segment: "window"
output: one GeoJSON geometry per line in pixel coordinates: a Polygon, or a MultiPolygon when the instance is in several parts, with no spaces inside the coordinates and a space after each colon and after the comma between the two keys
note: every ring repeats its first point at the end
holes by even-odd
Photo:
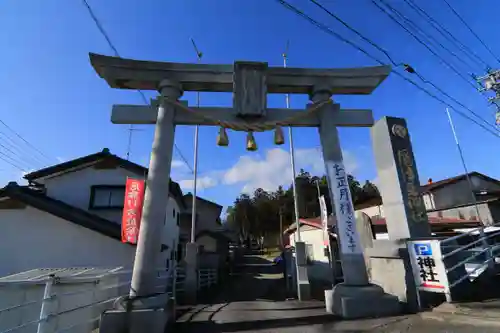
{"type": "Polygon", "coordinates": [[[174,208],[173,210],[173,216],[174,220],[176,216],[176,212],[174,208]]]}
{"type": "Polygon", "coordinates": [[[125,186],[115,185],[95,185],[91,187],[91,191],[89,207],[91,209],[109,209],[111,208],[122,209],[124,204],[125,186]]]}
{"type": "Polygon", "coordinates": [[[177,220],[176,218],[177,222],[177,226],[180,226],[180,215],[181,214],[177,213],[177,220]]]}

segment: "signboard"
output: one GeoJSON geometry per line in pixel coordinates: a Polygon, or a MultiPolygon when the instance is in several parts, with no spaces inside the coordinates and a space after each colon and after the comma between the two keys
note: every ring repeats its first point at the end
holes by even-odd
{"type": "Polygon", "coordinates": [[[358,254],[362,253],[359,234],[356,228],[353,205],[346,172],[342,161],[335,162],[327,161],[326,164],[328,176],[333,197],[333,203],[335,207],[336,219],[338,236],[340,241],[340,249],[342,253],[351,254],[357,253],[358,254]]]}
{"type": "Polygon", "coordinates": [[[408,249],[413,272],[414,279],[418,290],[440,293],[448,293],[449,291],[448,281],[445,267],[443,263],[439,240],[423,240],[419,241],[408,241],[408,249]]]}
{"type": "Polygon", "coordinates": [[[328,217],[327,208],[324,196],[323,195],[319,197],[320,211],[321,220],[323,232],[323,236],[324,246],[327,247],[329,246],[328,222],[328,217]]]}
{"type": "Polygon", "coordinates": [[[394,124],[391,131],[393,136],[398,137],[394,142],[396,149],[396,163],[398,164],[401,171],[401,178],[402,182],[401,187],[404,194],[406,194],[409,213],[409,217],[411,217],[415,223],[426,222],[427,220],[426,208],[420,192],[420,184],[408,134],[408,131],[406,127],[400,124],[394,124]]]}
{"type": "Polygon", "coordinates": [[[122,227],[121,238],[123,243],[137,244],[137,240],[139,235],[139,228],[142,214],[142,210],[144,198],[145,181],[131,178],[127,178],[125,191],[123,215],[122,218],[122,227]]]}

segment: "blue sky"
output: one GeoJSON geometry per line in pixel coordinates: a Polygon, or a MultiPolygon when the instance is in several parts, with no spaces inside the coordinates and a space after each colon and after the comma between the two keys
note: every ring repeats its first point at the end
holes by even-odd
{"type": "MultiPolygon", "coordinates": [[[[110,124],[111,104],[142,104],[138,92],[112,89],[96,75],[88,61],[88,51],[112,56],[112,52],[97,29],[81,1],[27,0],[23,1],[3,1],[0,5],[0,33],[2,74],[0,78],[0,119],[49,156],[50,160],[41,157],[0,124],[0,135],[25,146],[23,154],[0,150],[28,170],[39,168],[44,162],[55,163],[95,152],[107,146],[115,154],[125,156],[128,137],[127,126],[110,124]]],[[[231,63],[236,60],[266,61],[273,66],[280,66],[286,39],[290,40],[289,67],[352,67],[377,65],[358,51],[326,34],[285,9],[275,1],[266,0],[239,1],[227,0],[194,1],[88,0],[123,57],[157,61],[188,62],[197,61],[189,38],[194,37],[206,63],[231,63]]],[[[421,181],[431,177],[436,180],[462,173],[463,169],[447,121],[444,106],[392,74],[371,96],[334,96],[335,100],[347,108],[372,108],[376,119],[385,115],[406,117],[412,138],[421,181]]],[[[230,147],[222,148],[215,146],[216,128],[204,127],[200,130],[199,168],[203,189],[199,194],[228,206],[242,189],[250,190],[258,186],[271,188],[281,183],[290,184],[291,177],[288,166],[288,145],[277,147],[272,145],[272,133],[256,134],[259,150],[256,154],[245,151],[244,134],[230,132],[230,147]]],[[[322,3],[364,34],[388,50],[396,61],[409,63],[427,78],[493,123],[493,112],[483,97],[446,68],[424,48],[381,12],[368,0],[323,0],[322,3]]],[[[457,129],[469,169],[500,178],[497,155],[499,139],[454,114],[457,129]]],[[[375,180],[376,176],[368,129],[343,128],[340,132],[347,165],[360,180],[375,180]]],[[[490,19],[490,13],[500,11],[500,4],[492,0],[475,1],[457,0],[451,2],[496,54],[500,56],[500,46],[494,33],[500,30],[500,22],[490,19]]],[[[440,0],[417,2],[490,64],[499,65],[440,0]]],[[[323,172],[316,129],[297,129],[294,133],[298,165],[316,173],[323,172]]],[[[307,1],[289,1],[339,33],[358,43],[385,61],[385,57],[307,1]]],[[[141,126],[134,132],[131,159],[139,163],[147,163],[152,142],[153,126],[141,126]]],[[[179,127],[176,131],[176,143],[190,164],[193,160],[193,127],[179,127]]],[[[176,154],[173,165],[173,177],[188,191],[192,176],[176,154]]],[[[227,106],[231,104],[230,94],[203,93],[200,100],[203,106],[227,106]]],[[[0,160],[1,182],[18,179],[21,171],[0,160]]],[[[386,0],[410,17],[428,28],[402,0],[386,0]]],[[[302,108],[307,101],[306,96],[292,96],[291,107],[302,108]]],[[[284,96],[277,95],[268,100],[271,107],[284,107],[284,96]]],[[[484,67],[468,66],[457,66],[466,76],[468,71],[480,74],[484,67]]],[[[194,94],[186,93],[184,97],[194,106],[194,94]]],[[[148,97],[156,96],[154,92],[147,92],[148,97]]]]}

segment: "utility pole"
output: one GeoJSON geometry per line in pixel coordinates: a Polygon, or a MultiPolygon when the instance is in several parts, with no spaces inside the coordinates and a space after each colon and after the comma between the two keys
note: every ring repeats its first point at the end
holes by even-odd
{"type": "Polygon", "coordinates": [[[280,231],[280,244],[282,252],[284,250],[283,233],[283,214],[281,206],[279,209],[280,231]]]}
{"type": "MultiPolygon", "coordinates": [[[[468,171],[462,149],[458,139],[453,121],[450,113],[448,108],[446,108],[446,112],[448,117],[449,122],[460,157],[465,172],[466,178],[471,194],[472,203],[475,207],[476,213],[479,221],[481,221],[480,211],[478,206],[473,184],[468,171]]],[[[489,260],[492,256],[491,249],[488,245],[488,243],[485,237],[484,230],[484,223],[479,231],[480,238],[482,239],[482,245],[487,249],[489,249],[487,253],[489,260]]]]}
{"type": "MultiPolygon", "coordinates": [[[[292,177],[293,175],[292,183],[294,203],[295,221],[297,227],[296,236],[296,242],[300,242],[301,238],[299,220],[299,211],[297,191],[296,180],[296,175],[294,153],[293,134],[292,127],[289,127],[289,140],[291,161],[292,177]]],[[[283,67],[286,68],[287,66],[288,50],[289,42],[287,41],[285,52],[282,54],[283,60],[283,67]]],[[[289,94],[285,94],[286,109],[290,109],[290,98],[289,94]]]]}
{"type": "Polygon", "coordinates": [[[475,77],[476,81],[483,87],[478,91],[482,92],[489,91],[493,91],[496,95],[487,99],[492,104],[494,104],[496,108],[495,115],[495,123],[497,127],[500,127],[500,70],[489,70],[487,75],[480,77],[475,77]]]}
{"type": "MultiPolygon", "coordinates": [[[[197,212],[196,208],[197,198],[197,177],[198,155],[198,142],[199,126],[197,125],[195,126],[194,143],[194,150],[193,183],[193,189],[192,210],[191,233],[191,243],[195,243],[195,238],[196,216],[197,212]]],[[[193,38],[190,38],[197,56],[197,62],[200,63],[203,54],[198,49],[193,38]]],[[[200,93],[198,90],[196,104],[199,109],[200,106],[200,93]]]]}
{"type": "MultiPolygon", "coordinates": [[[[298,300],[301,301],[308,298],[310,293],[309,285],[309,281],[307,277],[307,267],[305,266],[306,258],[306,252],[305,243],[301,241],[300,226],[300,222],[297,189],[296,179],[295,160],[294,155],[293,132],[291,125],[289,128],[289,136],[290,154],[292,174],[292,183],[294,203],[295,221],[296,226],[295,241],[295,260],[296,272],[297,292],[298,300]],[[303,277],[303,282],[302,280],[298,277],[303,277]]],[[[282,55],[283,59],[283,67],[287,68],[287,61],[289,42],[287,40],[285,51],[282,55]]],[[[290,109],[290,98],[289,94],[285,94],[286,109],[290,109]]]]}

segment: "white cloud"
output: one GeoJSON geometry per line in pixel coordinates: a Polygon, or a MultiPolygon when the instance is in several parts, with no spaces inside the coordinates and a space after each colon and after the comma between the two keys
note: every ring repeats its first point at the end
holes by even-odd
{"type": "Polygon", "coordinates": [[[171,164],[171,168],[174,169],[186,168],[187,167],[185,163],[183,161],[177,160],[172,160],[171,164]]]}
{"type": "MultiPolygon", "coordinates": [[[[222,180],[224,184],[231,185],[239,183],[243,183],[243,192],[249,193],[257,188],[261,188],[268,191],[274,190],[280,185],[287,185],[291,183],[292,176],[292,172],[290,164],[290,154],[285,150],[278,148],[268,149],[264,157],[256,155],[249,155],[241,156],[237,162],[229,169],[225,173],[222,180]]],[[[295,150],[296,173],[302,168],[316,175],[324,174],[324,163],[319,149],[310,148],[308,149],[299,149],[295,150]]],[[[352,173],[359,167],[354,154],[348,151],[343,151],[345,167],[348,172],[352,173]]]]}
{"type": "MultiPolygon", "coordinates": [[[[214,178],[209,176],[205,176],[201,177],[197,177],[197,190],[200,190],[216,186],[218,183],[217,179],[214,178]]],[[[184,190],[188,190],[193,189],[194,185],[194,179],[186,179],[184,180],[180,180],[179,183],[182,189],[184,190]]]]}

